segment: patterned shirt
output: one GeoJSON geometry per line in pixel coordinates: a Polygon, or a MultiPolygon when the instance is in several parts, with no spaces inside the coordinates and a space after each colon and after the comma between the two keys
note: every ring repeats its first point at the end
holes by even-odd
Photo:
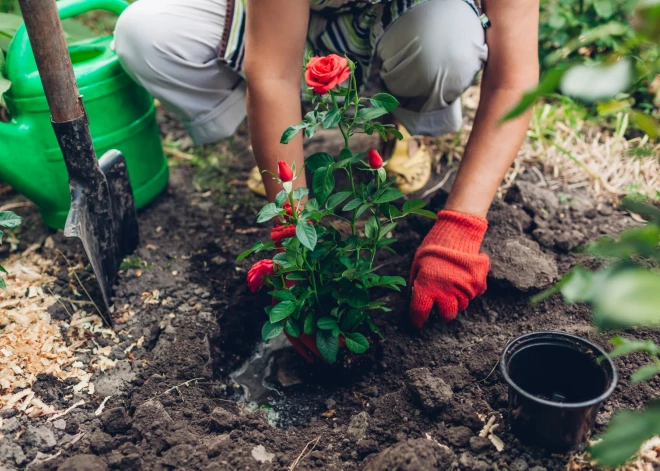
{"type": "MultiPolygon", "coordinates": [[[[376,46],[387,27],[412,7],[430,0],[310,0],[311,11],[308,30],[306,54],[325,55],[332,53],[348,57],[355,62],[358,70],[356,75],[364,84],[369,73],[376,46]]],[[[219,55],[220,61],[242,74],[244,54],[244,37],[246,17],[246,0],[228,0],[227,18],[231,18],[231,25],[225,29],[219,55]]],[[[473,8],[479,16],[479,11],[473,0],[464,0],[473,8]]]]}

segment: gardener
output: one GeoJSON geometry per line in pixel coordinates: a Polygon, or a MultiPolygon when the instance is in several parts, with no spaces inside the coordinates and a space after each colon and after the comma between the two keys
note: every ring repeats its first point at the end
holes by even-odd
{"type": "MultiPolygon", "coordinates": [[[[372,62],[382,64],[379,72],[385,87],[402,103],[393,113],[408,133],[394,148],[388,169],[396,174],[400,189],[407,193],[423,187],[431,173],[431,157],[420,141],[409,134],[435,136],[457,131],[462,123],[460,97],[485,62],[480,104],[452,191],[434,226],[416,253],[411,274],[412,288],[411,315],[414,325],[421,327],[435,303],[443,320],[448,321],[485,290],[489,259],[478,252],[487,226],[486,215],[496,191],[519,148],[527,130],[529,114],[502,124],[500,119],[538,79],[537,35],[539,0],[483,0],[488,19],[471,0],[141,0],[131,5],[119,19],[116,30],[116,51],[125,68],[156,97],[182,119],[196,144],[211,143],[232,135],[247,113],[253,149],[259,168],[276,172],[278,159],[303,164],[302,138],[300,134],[287,148],[278,143],[285,127],[301,121],[301,71],[306,53],[347,55],[357,63],[363,83],[369,75],[372,62]]],[[[265,181],[265,192],[272,201],[279,190],[274,180],[265,181]]],[[[297,179],[297,186],[306,186],[304,177],[297,179]]],[[[328,71],[314,71],[320,76],[328,71]]]]}

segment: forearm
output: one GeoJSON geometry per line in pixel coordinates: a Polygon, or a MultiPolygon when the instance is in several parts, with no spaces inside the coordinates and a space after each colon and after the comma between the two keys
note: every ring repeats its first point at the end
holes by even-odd
{"type": "MultiPolygon", "coordinates": [[[[290,165],[295,163],[297,172],[301,169],[304,163],[302,141],[302,135],[297,136],[293,141],[286,145],[280,143],[281,135],[287,127],[301,121],[300,91],[299,84],[266,79],[248,81],[247,108],[249,132],[254,154],[260,171],[266,170],[277,173],[277,160],[284,160],[290,165]]],[[[266,172],[263,177],[268,199],[272,201],[282,188],[266,172]]],[[[305,186],[304,171],[294,183],[294,187],[305,186]]]]}
{"type": "Polygon", "coordinates": [[[525,91],[523,88],[491,88],[482,85],[482,92],[479,106],[472,131],[462,159],[456,179],[444,208],[464,213],[485,217],[501,182],[519,150],[528,129],[531,111],[513,120],[501,123],[501,119],[520,99],[525,91]]]}

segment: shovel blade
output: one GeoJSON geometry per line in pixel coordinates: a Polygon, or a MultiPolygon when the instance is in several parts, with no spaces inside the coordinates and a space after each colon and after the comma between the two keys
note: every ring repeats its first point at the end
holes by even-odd
{"type": "Polygon", "coordinates": [[[106,310],[112,305],[113,288],[122,260],[136,249],[139,242],[138,220],[124,156],[118,151],[111,149],[98,160],[99,167],[86,175],[90,178],[82,180],[78,179],[70,179],[71,207],[64,231],[65,237],[74,237],[80,239],[99,284],[106,310]]]}
{"type": "Polygon", "coordinates": [[[135,250],[139,241],[137,215],[125,160],[122,154],[115,150],[109,151],[97,160],[90,133],[86,113],[79,118],[65,122],[52,122],[53,128],[62,152],[68,173],[71,196],[71,207],[64,230],[64,236],[80,239],[98,281],[106,309],[110,310],[114,284],[123,258],[135,250]]]}

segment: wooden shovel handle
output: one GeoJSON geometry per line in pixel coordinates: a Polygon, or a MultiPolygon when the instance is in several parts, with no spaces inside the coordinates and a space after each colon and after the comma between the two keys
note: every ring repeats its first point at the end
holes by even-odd
{"type": "Polygon", "coordinates": [[[30,41],[51,113],[53,121],[58,123],[70,121],[79,118],[84,114],[74,73],[59,15],[55,0],[18,0],[24,19],[27,33],[30,41]]]}

